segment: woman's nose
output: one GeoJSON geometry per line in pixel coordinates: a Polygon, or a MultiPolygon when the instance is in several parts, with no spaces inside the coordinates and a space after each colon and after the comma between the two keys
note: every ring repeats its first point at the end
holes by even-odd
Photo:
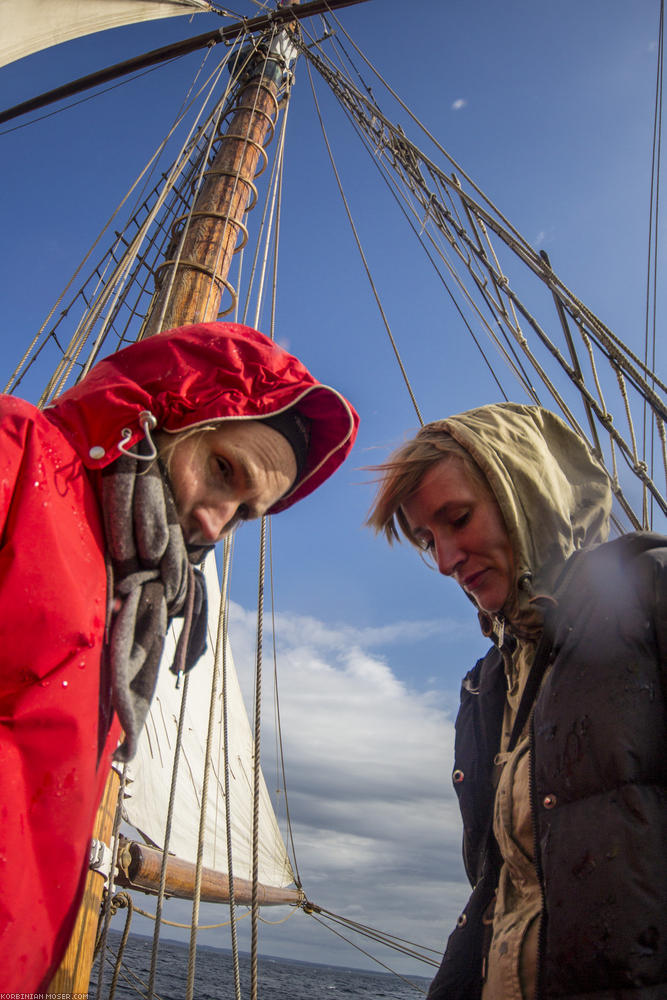
{"type": "Polygon", "coordinates": [[[214,504],[197,506],[193,511],[193,516],[198,526],[199,531],[206,542],[216,542],[224,535],[226,526],[232,522],[236,513],[238,505],[235,501],[230,500],[214,504]]]}
{"type": "Polygon", "coordinates": [[[434,540],[435,548],[435,559],[439,572],[444,575],[452,576],[456,569],[465,558],[465,554],[455,539],[445,533],[441,533],[436,536],[434,540]]]}

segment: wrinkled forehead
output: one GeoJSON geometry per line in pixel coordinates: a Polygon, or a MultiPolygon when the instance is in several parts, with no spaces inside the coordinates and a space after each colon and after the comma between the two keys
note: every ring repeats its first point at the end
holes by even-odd
{"type": "Polygon", "coordinates": [[[242,457],[244,465],[249,469],[254,469],[265,473],[282,472],[288,475],[291,481],[295,479],[297,466],[294,450],[285,436],[275,429],[256,419],[225,420],[216,427],[206,432],[206,442],[211,447],[230,447],[242,457]]]}

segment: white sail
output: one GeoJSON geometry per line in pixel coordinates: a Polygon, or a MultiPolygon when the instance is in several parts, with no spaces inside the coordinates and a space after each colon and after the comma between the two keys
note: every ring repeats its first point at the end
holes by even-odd
{"type": "MultiPolygon", "coordinates": [[[[136,757],[128,767],[124,814],[129,823],[161,848],[163,843],[182,690],[176,690],[174,677],[167,668],[173,659],[177,631],[172,629],[167,639],[158,686],[136,757]]],[[[209,639],[207,652],[191,674],[169,851],[184,860],[196,862],[204,760],[208,725],[211,683],[220,599],[215,560],[210,556],[205,568],[209,598],[209,639]]],[[[252,878],[251,850],[253,738],[229,646],[227,650],[228,723],[233,873],[237,878],[252,878]]],[[[226,873],[227,863],[222,732],[222,697],[219,684],[215,712],[215,744],[207,794],[206,831],[204,841],[204,865],[226,873]]],[[[265,783],[262,778],[260,794],[260,814],[259,881],[266,885],[283,887],[293,882],[294,877],[265,783]]]]}
{"type": "Polygon", "coordinates": [[[1,0],[0,5],[0,67],[42,49],[88,34],[140,21],[211,11],[209,0],[1,0]]]}

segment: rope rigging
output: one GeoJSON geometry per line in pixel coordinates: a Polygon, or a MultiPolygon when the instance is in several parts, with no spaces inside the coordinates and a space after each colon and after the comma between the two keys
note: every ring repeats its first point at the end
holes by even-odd
{"type": "Polygon", "coordinates": [[[395,190],[424,231],[432,227],[428,237],[468,302],[477,294],[492,317],[493,326],[485,321],[477,305],[472,308],[534,401],[540,400],[518,363],[515,347],[521,352],[571,426],[586,438],[580,423],[528,340],[527,330],[536,335],[536,347],[547,352],[579,393],[590,422],[593,415],[610,440],[605,452],[600,448],[597,430],[589,442],[601,459],[615,467],[611,479],[620,507],[634,529],[647,524],[646,501],[636,512],[617,476],[614,447],[620,451],[628,467],[663,512],[667,513],[666,496],[652,480],[637,452],[633,412],[629,401],[628,388],[637,394],[639,406],[650,410],[654,429],[662,441],[662,425],[667,415],[665,387],[649,368],[613,334],[558,278],[548,261],[522,238],[463,172],[463,179],[470,183],[471,191],[465,190],[459,175],[449,176],[428,157],[379,111],[376,105],[318,51],[320,46],[297,43],[302,54],[324,79],[354,123],[382,174],[393,176],[395,190]],[[546,331],[546,326],[513,290],[508,274],[508,263],[502,264],[489,236],[490,232],[546,285],[557,308],[560,325],[569,316],[587,347],[590,343],[607,361],[620,392],[620,407],[628,423],[627,438],[613,425],[609,410],[587,389],[573,342],[568,335],[571,364],[546,331]],[[513,359],[499,343],[494,327],[506,332],[513,359]],[[459,201],[463,215],[455,212],[454,199],[459,201]],[[463,219],[469,222],[471,233],[466,228],[463,219]],[[471,279],[473,292],[465,284],[471,279]]]}
{"type": "MultiPolygon", "coordinates": [[[[659,57],[649,251],[650,286],[647,290],[644,359],[631,352],[556,276],[546,253],[534,250],[415,118],[448,164],[440,167],[381,112],[375,96],[338,36],[343,34],[357,53],[362,55],[333,14],[324,18],[325,36],[305,44],[306,30],[293,41],[306,61],[316,112],[344,208],[395,358],[420,424],[424,420],[347,197],[314,87],[315,71],[334,96],[378,170],[411,233],[418,240],[504,399],[510,398],[494,357],[487,356],[480,334],[489,341],[531,402],[540,402],[539,382],[569,422],[605,461],[622,516],[632,527],[649,527],[652,505],[667,513],[666,493],[654,483],[654,450],[661,454],[667,479],[666,386],[655,374],[660,139],[664,5],[661,1],[659,57]],[[547,332],[548,327],[530,301],[522,300],[508,277],[514,261],[529,269],[547,292],[565,342],[562,349],[547,332]],[[642,487],[639,504],[619,477],[618,455],[642,487]],[[580,396],[582,417],[567,403],[566,390],[574,386],[580,396]],[[323,41],[331,41],[336,62],[322,51],[323,41]],[[555,375],[546,370],[542,357],[554,362],[555,375]],[[618,398],[615,418],[606,400],[618,398]],[[639,406],[643,415],[642,432],[637,432],[639,406]]],[[[196,217],[195,202],[222,141],[222,126],[236,112],[240,81],[250,60],[262,54],[266,64],[276,25],[264,40],[245,36],[199,84],[205,58],[173,126],[111,218],[52,309],[5,389],[16,391],[39,358],[53,348],[61,356],[39,402],[44,405],[78,374],[85,374],[99,355],[142,336],[155,298],[164,290],[156,325],[163,326],[176,270],[182,264],[189,228],[196,217]],[[97,246],[136,192],[129,220],[83,280],[97,246]],[[195,116],[170,165],[157,177],[172,138],[191,112],[195,116]],[[222,96],[216,96],[223,72],[231,71],[222,96]]],[[[274,335],[286,131],[292,80],[286,76],[269,125],[271,135],[283,111],[256,241],[251,247],[244,226],[235,232],[238,269],[235,285],[219,276],[219,264],[229,220],[219,215],[222,228],[216,259],[207,272],[207,307],[218,289],[232,301],[220,315],[232,312],[244,323],[254,310],[253,323],[257,327],[270,290],[270,335],[274,335]],[[246,252],[252,256],[247,275],[242,272],[246,252]]],[[[231,543],[225,546],[219,628],[217,637],[201,802],[196,885],[192,910],[187,997],[194,997],[197,932],[200,925],[199,912],[207,795],[218,684],[226,693],[231,543]]],[[[267,524],[262,524],[257,628],[253,800],[253,870],[251,998],[257,998],[259,813],[263,627],[267,524]]],[[[173,767],[149,977],[145,996],[155,997],[158,946],[163,918],[166,872],[188,687],[186,675],[173,767]]],[[[235,904],[231,837],[230,768],[226,703],[223,697],[222,783],[230,891],[229,903],[236,999],[241,996],[235,904]]],[[[339,925],[430,966],[439,964],[415,945],[305,902],[301,908],[340,937],[339,925]]],[[[301,887],[287,796],[279,699],[270,521],[268,538],[276,717],[276,756],[296,884],[301,887]]],[[[248,187],[247,212],[257,200],[257,187],[239,172],[233,177],[234,195],[244,182],[248,187]]],[[[121,973],[122,949],[115,966],[112,993],[121,973]]],[[[363,60],[395,99],[396,95],[370,64],[363,60]]],[[[104,964],[101,960],[97,991],[101,997],[104,964]]],[[[108,901],[105,929],[114,904],[108,901]]],[[[250,144],[249,135],[233,137],[250,144]]]]}

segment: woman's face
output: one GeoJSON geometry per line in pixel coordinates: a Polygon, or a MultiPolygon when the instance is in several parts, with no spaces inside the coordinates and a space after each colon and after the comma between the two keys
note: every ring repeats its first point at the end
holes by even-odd
{"type": "MultiPolygon", "coordinates": [[[[202,434],[184,438],[175,445],[169,461],[169,475],[182,529],[187,543],[198,545],[213,543],[227,535],[238,522],[260,517],[289,490],[296,477],[296,460],[290,444],[280,433],[258,421],[234,421],[202,434]]],[[[159,443],[168,442],[169,434],[158,435],[159,443]]]]}
{"type": "Polygon", "coordinates": [[[401,507],[414,537],[423,548],[431,553],[440,572],[453,578],[484,612],[493,613],[500,611],[508,597],[514,576],[514,556],[499,507],[491,492],[469,476],[462,461],[454,455],[436,463],[423,477],[418,488],[401,507]]]}

